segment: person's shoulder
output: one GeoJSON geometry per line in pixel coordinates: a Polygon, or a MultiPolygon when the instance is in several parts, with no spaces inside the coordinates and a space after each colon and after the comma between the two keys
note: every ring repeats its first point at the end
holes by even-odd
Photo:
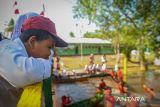
{"type": "Polygon", "coordinates": [[[12,47],[14,46],[14,42],[10,40],[6,39],[5,39],[1,41],[0,42],[0,50],[12,47]]]}
{"type": "Polygon", "coordinates": [[[5,51],[9,52],[14,51],[14,53],[16,49],[18,51],[19,49],[19,52],[22,48],[19,47],[18,44],[11,40],[5,39],[1,41],[0,44],[0,52],[5,52],[5,51]]]}

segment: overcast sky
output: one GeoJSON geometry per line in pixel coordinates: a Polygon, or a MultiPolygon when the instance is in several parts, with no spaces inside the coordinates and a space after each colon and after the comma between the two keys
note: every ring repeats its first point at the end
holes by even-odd
{"type": "Polygon", "coordinates": [[[40,13],[43,9],[43,3],[45,6],[45,16],[49,17],[53,22],[55,22],[57,30],[57,33],[61,36],[65,38],[68,38],[69,36],[69,32],[71,32],[71,31],[75,33],[77,37],[80,37],[80,29],[82,32],[83,33],[87,31],[94,31],[96,27],[95,26],[94,24],[88,25],[88,21],[84,20],[81,20],[73,19],[72,5],[73,6],[75,2],[75,0],[17,0],[17,6],[13,7],[15,0],[0,0],[0,31],[3,32],[5,27],[5,25],[11,18],[12,17],[15,19],[17,19],[19,15],[15,15],[14,12],[15,9],[18,8],[20,12],[20,14],[23,14],[27,12],[35,12],[40,13]],[[77,27],[76,28],[76,24],[77,22],[79,26],[77,27]]]}

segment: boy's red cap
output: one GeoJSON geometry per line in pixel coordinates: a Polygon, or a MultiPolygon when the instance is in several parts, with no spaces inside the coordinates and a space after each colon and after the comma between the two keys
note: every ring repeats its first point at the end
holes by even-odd
{"type": "Polygon", "coordinates": [[[66,47],[68,44],[57,35],[55,25],[50,19],[42,16],[35,16],[30,18],[29,18],[23,23],[22,28],[23,30],[34,29],[38,29],[47,31],[51,34],[52,34],[55,41],[55,46],[60,47],[66,47]]]}

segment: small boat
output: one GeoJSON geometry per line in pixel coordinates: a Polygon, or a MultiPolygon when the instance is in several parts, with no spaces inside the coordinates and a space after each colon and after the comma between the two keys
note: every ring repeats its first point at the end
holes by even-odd
{"type": "Polygon", "coordinates": [[[90,78],[98,77],[102,77],[109,76],[109,74],[105,73],[100,73],[98,74],[92,74],[91,73],[90,78]]]}
{"type": "Polygon", "coordinates": [[[67,83],[80,82],[87,81],[89,79],[87,77],[83,77],[81,78],[69,78],[59,79],[55,79],[54,78],[53,83],[67,83]]]}
{"type": "Polygon", "coordinates": [[[63,77],[57,79],[53,78],[52,81],[53,79],[53,83],[68,83],[79,82],[83,82],[88,80],[88,78],[102,77],[108,76],[109,75],[105,73],[102,73],[98,74],[86,74],[78,76],[75,76],[71,75],[67,77],[63,78],[63,77]]]}
{"type": "Polygon", "coordinates": [[[67,107],[95,107],[103,100],[104,96],[103,94],[96,94],[96,96],[92,97],[93,98],[83,100],[78,102],[72,103],[66,106],[67,107]]]}

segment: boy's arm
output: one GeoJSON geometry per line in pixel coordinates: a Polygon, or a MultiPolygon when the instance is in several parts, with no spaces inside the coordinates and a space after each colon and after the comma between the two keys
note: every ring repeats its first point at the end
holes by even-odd
{"type": "Polygon", "coordinates": [[[24,87],[24,86],[32,84],[38,82],[42,81],[44,79],[49,77],[51,73],[51,64],[52,64],[51,60],[47,60],[39,58],[28,57],[25,50],[21,47],[8,40],[3,40],[5,41],[0,42],[0,75],[5,79],[11,84],[16,87],[24,87]]]}
{"type": "Polygon", "coordinates": [[[27,82],[25,83],[26,85],[31,84],[42,81],[44,79],[50,77],[51,73],[51,68],[52,64],[51,57],[47,60],[46,59],[38,58],[29,57],[29,58],[19,54],[14,54],[16,55],[13,55],[14,62],[20,70],[24,73],[25,77],[27,77],[28,83],[27,82]]]}

